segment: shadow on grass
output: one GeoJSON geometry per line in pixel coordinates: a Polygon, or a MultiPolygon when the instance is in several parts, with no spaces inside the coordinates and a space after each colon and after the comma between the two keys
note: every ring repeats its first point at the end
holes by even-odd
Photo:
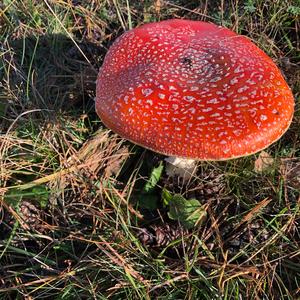
{"type": "Polygon", "coordinates": [[[104,48],[98,45],[87,42],[76,43],[65,35],[59,34],[51,34],[53,35],[33,36],[22,39],[6,41],[3,45],[4,54],[2,58],[0,73],[0,79],[3,83],[0,100],[0,116],[3,130],[7,129],[10,124],[23,112],[26,121],[26,112],[37,110],[40,112],[31,112],[29,117],[38,120],[41,113],[44,120],[46,116],[49,118],[61,113],[68,111],[74,115],[87,114],[94,114],[95,81],[97,76],[98,69],[102,62],[105,52],[104,48]]]}

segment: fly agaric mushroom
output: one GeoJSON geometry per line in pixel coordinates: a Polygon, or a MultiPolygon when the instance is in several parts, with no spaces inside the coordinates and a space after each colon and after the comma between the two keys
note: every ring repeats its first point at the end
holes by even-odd
{"type": "Polygon", "coordinates": [[[96,110],[105,125],[123,137],[141,146],[166,155],[201,160],[224,160],[249,155],[265,148],[280,138],[290,125],[294,109],[294,98],[280,71],[269,57],[247,38],[222,27],[205,22],[176,19],[147,24],[124,33],[111,47],[106,56],[98,76],[97,83],[96,110]]]}

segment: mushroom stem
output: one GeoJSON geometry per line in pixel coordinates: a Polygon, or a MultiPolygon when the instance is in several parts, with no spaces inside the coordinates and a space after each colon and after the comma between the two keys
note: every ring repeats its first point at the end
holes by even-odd
{"type": "Polygon", "coordinates": [[[190,180],[195,173],[197,169],[196,162],[196,160],[171,156],[164,158],[167,163],[166,168],[166,172],[168,176],[177,176],[182,178],[184,183],[190,180]]]}

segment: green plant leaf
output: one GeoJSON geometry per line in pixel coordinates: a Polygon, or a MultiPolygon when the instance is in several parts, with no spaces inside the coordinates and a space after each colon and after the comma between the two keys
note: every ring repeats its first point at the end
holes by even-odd
{"type": "Polygon", "coordinates": [[[166,206],[170,204],[168,203],[172,200],[173,196],[168,190],[164,188],[162,191],[162,195],[163,205],[166,206]]]}
{"type": "Polygon", "coordinates": [[[300,6],[298,6],[290,5],[287,9],[288,12],[292,15],[296,17],[300,16],[300,6]]]}
{"type": "Polygon", "coordinates": [[[199,224],[206,220],[207,214],[205,210],[201,204],[197,199],[193,199],[187,200],[181,195],[175,194],[169,202],[169,210],[168,215],[170,219],[179,221],[184,227],[189,228],[193,228],[197,224],[199,224]]]}
{"type": "Polygon", "coordinates": [[[163,164],[164,163],[160,162],[159,166],[154,168],[153,169],[149,178],[147,182],[144,187],[144,189],[143,191],[147,193],[153,190],[156,186],[156,185],[160,178],[163,170],[163,164]]]}
{"type": "Polygon", "coordinates": [[[155,190],[156,185],[160,178],[163,170],[163,164],[164,163],[160,162],[159,166],[152,169],[150,176],[146,183],[142,189],[140,194],[138,197],[137,205],[142,208],[148,209],[151,210],[155,210],[158,206],[158,196],[156,191],[155,190]]]}

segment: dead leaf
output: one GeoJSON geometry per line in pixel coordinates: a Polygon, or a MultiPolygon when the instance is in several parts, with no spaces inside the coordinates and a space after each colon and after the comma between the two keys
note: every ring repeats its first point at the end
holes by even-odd
{"type": "Polygon", "coordinates": [[[264,151],[262,151],[259,155],[254,164],[254,171],[258,173],[262,173],[271,169],[271,168],[274,164],[274,159],[268,152],[264,151]]]}
{"type": "Polygon", "coordinates": [[[162,5],[161,0],[156,0],[154,5],[155,7],[155,11],[159,16],[161,9],[162,5]]]}
{"type": "Polygon", "coordinates": [[[255,217],[257,213],[258,213],[270,203],[271,199],[266,198],[260,202],[248,213],[244,216],[239,225],[239,227],[242,223],[249,222],[255,217]]]}

